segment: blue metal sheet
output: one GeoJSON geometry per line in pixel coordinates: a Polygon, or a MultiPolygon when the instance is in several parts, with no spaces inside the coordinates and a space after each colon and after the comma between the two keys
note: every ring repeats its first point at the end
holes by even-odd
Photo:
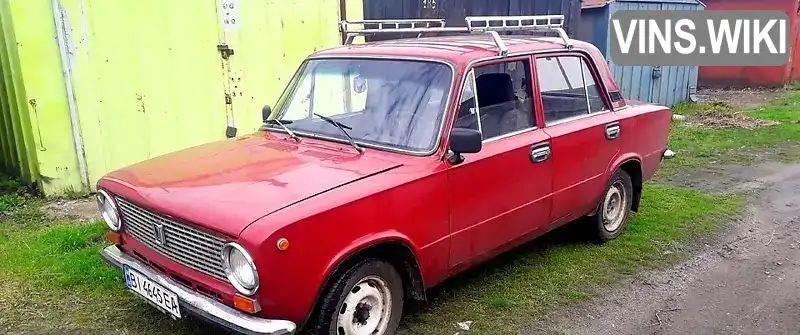
{"type": "Polygon", "coordinates": [[[690,95],[696,93],[698,67],[678,66],[666,66],[662,67],[646,66],[616,66],[610,58],[610,19],[616,11],[623,10],[704,10],[704,5],[696,0],[618,0],[603,7],[583,9],[581,19],[581,39],[586,40],[596,45],[605,56],[624,97],[628,99],[650,102],[670,106],[688,99],[690,95]]]}

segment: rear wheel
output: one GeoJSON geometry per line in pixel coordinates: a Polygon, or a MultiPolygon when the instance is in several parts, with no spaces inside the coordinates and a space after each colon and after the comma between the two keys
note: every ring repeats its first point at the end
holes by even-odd
{"type": "Polygon", "coordinates": [[[317,318],[310,330],[315,334],[348,335],[385,335],[394,334],[399,324],[403,308],[403,289],[402,279],[394,267],[388,263],[374,259],[362,261],[350,268],[333,283],[323,297],[317,318]]]}
{"type": "Polygon", "coordinates": [[[617,170],[609,181],[608,185],[599,205],[595,215],[590,218],[592,234],[592,239],[598,243],[603,243],[618,237],[627,225],[631,209],[633,197],[633,190],[631,178],[625,170],[617,170]]]}

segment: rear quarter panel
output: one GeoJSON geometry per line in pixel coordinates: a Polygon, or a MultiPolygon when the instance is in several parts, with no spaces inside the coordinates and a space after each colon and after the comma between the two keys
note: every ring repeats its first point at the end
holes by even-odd
{"type": "Polygon", "coordinates": [[[313,308],[321,288],[338,263],[363,248],[381,242],[401,242],[408,246],[415,254],[426,286],[434,284],[446,276],[449,248],[449,210],[445,166],[441,161],[432,160],[423,166],[406,166],[365,179],[327,192],[264,217],[265,224],[254,223],[243,232],[240,238],[245,246],[252,249],[261,280],[259,299],[264,317],[288,319],[301,324],[313,308]],[[276,244],[279,238],[288,238],[290,248],[282,253],[277,250],[276,244]],[[290,222],[290,224],[277,225],[273,222],[290,222]]]}
{"type": "Polygon", "coordinates": [[[620,118],[621,133],[620,154],[618,164],[633,158],[639,159],[642,164],[642,176],[643,180],[651,179],[660,165],[662,153],[667,148],[667,144],[672,114],[671,110],[667,107],[632,101],[628,101],[629,105],[616,112],[620,118]]]}

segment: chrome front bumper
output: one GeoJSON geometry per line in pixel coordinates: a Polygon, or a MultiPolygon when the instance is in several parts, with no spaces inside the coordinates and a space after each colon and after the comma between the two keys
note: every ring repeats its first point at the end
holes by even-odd
{"type": "Polygon", "coordinates": [[[119,268],[126,265],[144,275],[177,295],[180,301],[180,309],[207,321],[237,332],[247,334],[268,334],[272,335],[285,334],[292,334],[297,327],[293,322],[282,320],[272,320],[259,318],[242,312],[193,291],[154,271],[148,266],[137,260],[121,252],[117,246],[112,245],[101,250],[101,256],[110,264],[119,268]]]}

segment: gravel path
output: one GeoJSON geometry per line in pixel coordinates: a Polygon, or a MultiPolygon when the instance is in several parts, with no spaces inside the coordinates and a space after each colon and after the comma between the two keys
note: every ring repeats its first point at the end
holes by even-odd
{"type": "Polygon", "coordinates": [[[769,163],[754,168],[730,166],[708,171],[702,176],[694,174],[686,179],[703,180],[699,188],[715,191],[734,190],[756,193],[745,215],[738,220],[711,245],[705,245],[694,258],[667,270],[647,272],[628,283],[601,293],[595,298],[554,313],[523,330],[524,334],[798,334],[800,330],[800,165],[769,163]]]}

